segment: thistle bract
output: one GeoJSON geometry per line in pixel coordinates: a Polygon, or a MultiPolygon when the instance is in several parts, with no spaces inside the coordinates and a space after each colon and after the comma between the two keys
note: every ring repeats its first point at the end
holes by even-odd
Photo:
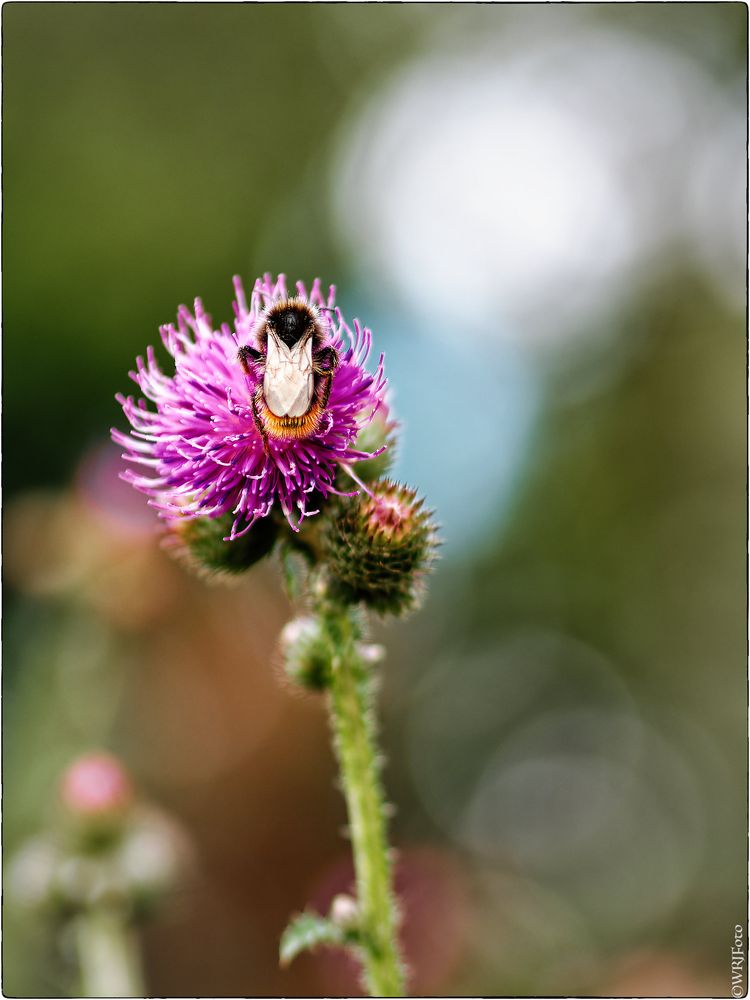
{"type": "Polygon", "coordinates": [[[332,582],[339,596],[349,603],[363,603],[381,613],[402,614],[416,606],[421,595],[423,578],[433,559],[437,543],[436,529],[432,515],[414,490],[386,479],[372,485],[371,492],[341,502],[336,516],[330,519],[325,538],[325,556],[332,582]]]}
{"type": "Polygon", "coordinates": [[[240,279],[235,278],[234,329],[225,324],[216,330],[198,298],[193,313],[180,306],[176,324],[161,327],[162,341],[175,362],[174,375],[163,374],[152,347],[130,375],[147,400],[117,395],[132,428],[129,436],[113,429],[113,439],[125,447],[125,458],[146,471],[127,470],[122,476],[150,497],[150,502],[166,518],[231,518],[226,538],[231,541],[245,534],[257,520],[267,517],[276,503],[295,531],[303,519],[318,513],[318,500],[342,492],[335,484],[337,470],[374,456],[355,447],[355,439],[381,406],[386,386],[382,357],[372,374],[365,367],[371,346],[371,332],[356,321],[351,328],[334,305],[334,287],[324,296],[317,278],[309,290],[300,282],[291,296],[283,274],[274,282],[269,274],[256,281],[248,304],[240,279]],[[283,302],[306,302],[315,312],[321,344],[337,362],[326,371],[326,392],[315,397],[322,413],[305,437],[297,425],[289,437],[267,435],[257,407],[264,390],[262,364],[240,362],[238,355],[243,348],[249,357],[262,356],[264,319],[283,302]]]}
{"type": "Polygon", "coordinates": [[[166,532],[161,545],[179,561],[205,579],[220,579],[224,581],[237,577],[271,552],[279,534],[279,525],[273,516],[264,518],[257,523],[252,530],[232,540],[227,540],[233,521],[232,514],[215,518],[203,517],[168,519],[166,532]]]}

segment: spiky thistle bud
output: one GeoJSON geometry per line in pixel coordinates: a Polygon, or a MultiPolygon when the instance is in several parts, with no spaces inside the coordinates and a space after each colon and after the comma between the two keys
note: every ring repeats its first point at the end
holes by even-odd
{"type": "Polygon", "coordinates": [[[423,579],[433,560],[437,543],[436,528],[431,511],[424,507],[424,502],[410,487],[388,480],[382,480],[372,485],[372,492],[342,501],[337,515],[330,520],[325,537],[325,554],[333,588],[339,597],[349,603],[363,603],[380,613],[403,614],[416,606],[421,596],[423,579]]]}
{"type": "Polygon", "coordinates": [[[311,690],[320,691],[325,689],[328,684],[331,654],[328,642],[318,618],[310,616],[300,616],[287,623],[281,633],[279,643],[283,658],[285,671],[290,679],[311,690]]]}
{"type": "Polygon", "coordinates": [[[191,518],[170,518],[162,544],[168,552],[203,578],[226,579],[239,576],[270,552],[278,538],[278,521],[272,517],[261,518],[246,534],[231,541],[227,540],[232,527],[232,514],[214,518],[205,517],[191,518]]]}

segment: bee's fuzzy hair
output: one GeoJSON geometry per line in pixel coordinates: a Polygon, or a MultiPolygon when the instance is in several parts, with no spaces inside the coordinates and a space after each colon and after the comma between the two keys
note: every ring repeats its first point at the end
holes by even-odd
{"type": "Polygon", "coordinates": [[[263,315],[265,319],[272,315],[286,310],[291,308],[306,312],[312,315],[314,319],[320,319],[320,309],[316,304],[308,302],[302,295],[295,295],[287,298],[278,300],[274,302],[265,310],[263,315]]]}
{"type": "Polygon", "coordinates": [[[259,347],[264,348],[268,337],[266,325],[269,318],[291,309],[307,314],[312,320],[314,327],[314,341],[317,346],[321,345],[329,335],[319,307],[299,294],[272,302],[262,313],[259,319],[254,332],[255,340],[259,347]]]}
{"type": "Polygon", "coordinates": [[[302,417],[279,417],[270,410],[265,402],[261,387],[255,393],[255,402],[263,430],[267,436],[276,439],[304,439],[317,431],[325,413],[318,392],[307,412],[302,417]]]}

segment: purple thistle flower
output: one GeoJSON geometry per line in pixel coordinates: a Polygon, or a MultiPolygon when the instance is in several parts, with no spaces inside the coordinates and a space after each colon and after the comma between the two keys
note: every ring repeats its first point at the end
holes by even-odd
{"type": "Polygon", "coordinates": [[[200,299],[196,299],[194,316],[184,305],[178,309],[177,324],[160,327],[162,341],[176,363],[174,376],[162,373],[152,347],[130,375],[157,410],[150,409],[145,400],[116,395],[133,429],[128,435],[113,428],[111,437],[126,448],[124,459],[147,468],[148,474],[128,468],[121,477],[152,498],[148,501],[167,519],[234,515],[228,541],[244,535],[258,519],[268,516],[276,500],[295,532],[304,518],[320,512],[308,505],[339,491],[333,485],[339,465],[361,486],[351,464],[378,455],[356,449],[355,439],[383,404],[386,386],[382,354],[373,375],[364,368],[371,348],[371,331],[355,320],[351,330],[334,304],[334,285],[324,299],[318,278],[308,292],[300,281],[291,297],[283,274],[274,282],[268,273],[256,282],[248,305],[240,279],[235,276],[234,331],[226,323],[215,331],[200,299]],[[275,358],[293,358],[301,365],[307,357],[300,395],[288,405],[289,391],[284,387],[272,398],[267,391],[272,349],[275,358]],[[304,337],[292,326],[301,312],[310,325],[304,337]]]}

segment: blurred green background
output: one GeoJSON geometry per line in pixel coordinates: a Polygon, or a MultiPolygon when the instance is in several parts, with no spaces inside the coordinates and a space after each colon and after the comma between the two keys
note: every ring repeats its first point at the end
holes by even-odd
{"type": "MultiPolygon", "coordinates": [[[[206,589],[161,553],[143,500],[117,481],[118,451],[107,444],[109,426],[125,426],[112,395],[179,304],[200,295],[217,322],[231,319],[231,276],[283,271],[293,279],[336,281],[345,311],[368,322],[386,355],[395,411],[405,426],[396,472],[426,491],[443,524],[446,543],[426,609],[403,625],[381,629],[389,650],[382,693],[383,725],[414,992],[438,994],[729,995],[733,927],[746,916],[745,218],[747,10],[742,4],[588,5],[7,5],[3,9],[4,107],[5,858],[50,820],[58,773],[76,753],[101,745],[121,754],[148,799],[171,811],[193,841],[197,863],[182,893],[143,934],[149,990],[156,995],[333,995],[357,989],[348,968],[326,953],[278,970],[276,944],[289,914],[346,886],[348,854],[322,703],[291,692],[278,671],[274,642],[290,613],[273,566],[257,569],[238,590],[206,589]]],[[[76,994],[74,973],[49,928],[5,899],[3,990],[17,996],[76,994]]]]}

